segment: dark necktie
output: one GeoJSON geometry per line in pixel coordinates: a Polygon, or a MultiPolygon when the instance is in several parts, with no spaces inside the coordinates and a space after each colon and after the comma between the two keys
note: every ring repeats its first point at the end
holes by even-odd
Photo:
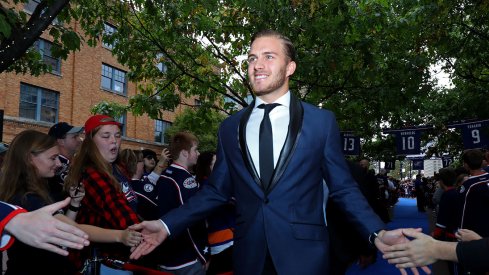
{"type": "Polygon", "coordinates": [[[270,184],[274,169],[273,142],[272,126],[271,125],[269,114],[274,107],[281,105],[277,103],[273,103],[271,104],[262,104],[257,107],[264,109],[264,115],[262,121],[260,125],[259,142],[259,150],[260,176],[264,189],[267,190],[270,184]]]}

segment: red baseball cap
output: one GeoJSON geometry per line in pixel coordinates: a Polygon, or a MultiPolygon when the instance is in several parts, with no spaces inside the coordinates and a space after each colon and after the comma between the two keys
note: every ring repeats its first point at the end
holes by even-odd
{"type": "Polygon", "coordinates": [[[89,134],[91,131],[100,126],[105,125],[116,125],[120,127],[123,125],[117,121],[113,118],[109,116],[105,115],[94,115],[89,118],[85,123],[84,130],[85,128],[85,134],[89,134]]]}

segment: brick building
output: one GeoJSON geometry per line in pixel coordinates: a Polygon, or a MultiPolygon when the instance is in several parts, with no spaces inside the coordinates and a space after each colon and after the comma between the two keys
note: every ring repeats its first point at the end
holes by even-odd
{"type": "MultiPolygon", "coordinates": [[[[51,41],[44,35],[34,45],[40,52],[45,62],[52,65],[53,72],[37,77],[7,73],[0,74],[0,109],[4,110],[3,141],[8,143],[21,131],[27,129],[35,129],[46,133],[54,123],[64,121],[77,126],[82,126],[90,115],[90,108],[104,100],[122,103],[127,103],[130,96],[137,94],[137,83],[127,81],[127,68],[118,63],[111,51],[111,45],[100,43],[97,47],[82,46],[80,51],[70,54],[66,60],[56,59],[50,56],[51,41]]],[[[158,152],[166,142],[163,135],[165,130],[184,107],[181,105],[172,112],[164,112],[163,120],[154,120],[145,115],[136,117],[129,113],[120,119],[124,123],[122,148],[150,148],[158,152]]],[[[113,27],[107,23],[106,31],[113,27]]],[[[28,3],[23,9],[29,11],[28,3]]],[[[194,99],[181,99],[190,101],[194,99]]]]}

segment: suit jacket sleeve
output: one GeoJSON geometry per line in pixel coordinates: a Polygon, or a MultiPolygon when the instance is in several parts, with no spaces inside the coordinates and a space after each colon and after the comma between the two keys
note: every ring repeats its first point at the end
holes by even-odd
{"type": "Polygon", "coordinates": [[[4,229],[7,223],[18,214],[22,213],[27,212],[25,209],[12,205],[2,202],[0,202],[0,234],[1,238],[0,245],[0,251],[6,250],[7,249],[13,244],[14,240],[14,238],[9,234],[4,231],[4,229]]]}
{"type": "Polygon", "coordinates": [[[386,226],[384,224],[371,208],[351,175],[343,154],[341,150],[342,147],[340,139],[339,129],[334,115],[330,111],[325,125],[330,127],[327,131],[327,136],[325,145],[323,149],[322,173],[330,191],[330,197],[339,207],[343,212],[347,220],[355,225],[364,238],[368,239],[369,234],[386,226]]]}

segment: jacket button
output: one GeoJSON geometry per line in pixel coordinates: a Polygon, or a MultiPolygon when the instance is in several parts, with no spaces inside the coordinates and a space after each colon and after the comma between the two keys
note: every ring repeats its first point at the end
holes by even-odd
{"type": "Polygon", "coordinates": [[[268,204],[269,200],[270,199],[266,198],[262,201],[266,204],[268,204]]]}

